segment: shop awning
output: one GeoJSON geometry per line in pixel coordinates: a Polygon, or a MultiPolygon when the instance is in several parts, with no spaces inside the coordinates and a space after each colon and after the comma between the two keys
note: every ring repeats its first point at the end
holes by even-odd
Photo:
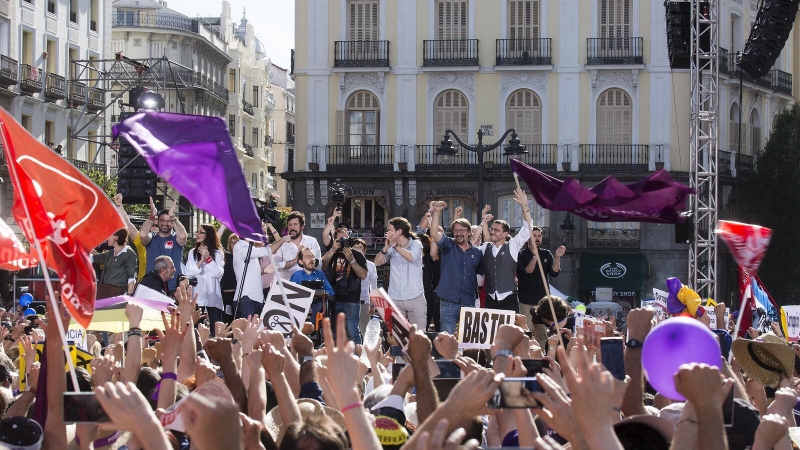
{"type": "Polygon", "coordinates": [[[614,291],[640,293],[645,283],[647,262],[644,254],[585,253],[584,253],[581,258],[580,290],[593,290],[597,287],[612,287],[614,291]]]}

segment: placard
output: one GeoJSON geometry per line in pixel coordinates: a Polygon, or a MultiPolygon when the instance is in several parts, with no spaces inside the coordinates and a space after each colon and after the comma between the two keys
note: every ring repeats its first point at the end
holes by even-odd
{"type": "Polygon", "coordinates": [[[383,288],[370,291],[370,302],[375,308],[379,316],[386,324],[395,340],[399,343],[402,348],[406,350],[408,346],[410,325],[406,317],[402,314],[383,288]]]}
{"type": "MultiPolygon", "coordinates": [[[[90,374],[92,374],[91,362],[94,358],[93,354],[87,352],[77,348],[72,341],[67,341],[74,366],[84,368],[90,374]]],[[[18,343],[19,350],[20,374],[20,390],[26,390],[27,382],[26,364],[24,350],[22,343],[18,343]]],[[[44,348],[44,342],[35,343],[35,350],[36,354],[34,360],[36,362],[41,362],[41,358],[44,348]]],[[[65,371],[67,371],[69,366],[65,362],[65,371]]]]}
{"type": "Polygon", "coordinates": [[[710,329],[723,329],[727,328],[723,325],[728,323],[730,316],[730,308],[725,308],[725,316],[723,324],[718,325],[714,307],[708,306],[702,306],[708,315],[710,320],[709,325],[710,329]]]}
{"type": "Polygon", "coordinates": [[[302,325],[306,320],[315,291],[287,280],[282,280],[283,286],[288,307],[285,303],[276,276],[276,281],[271,287],[261,314],[261,328],[265,328],[282,333],[286,337],[290,337],[292,330],[292,322],[298,329],[302,329],[302,325]],[[290,317],[287,311],[291,311],[292,317],[290,317]]]}
{"type": "Polygon", "coordinates": [[[460,312],[460,316],[458,336],[459,347],[464,348],[474,348],[487,349],[491,347],[498,329],[502,324],[514,324],[515,313],[513,311],[490,309],[462,307],[460,312]]]}
{"type": "Polygon", "coordinates": [[[596,301],[613,301],[613,287],[595,287],[595,297],[596,301]]]}
{"type": "Polygon", "coordinates": [[[800,338],[800,305],[782,306],[782,318],[785,323],[783,328],[786,335],[787,340],[791,342],[797,342],[800,338]]]}

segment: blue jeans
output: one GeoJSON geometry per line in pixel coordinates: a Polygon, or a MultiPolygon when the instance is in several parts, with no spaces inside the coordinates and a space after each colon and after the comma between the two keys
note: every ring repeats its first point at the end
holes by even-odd
{"type": "Polygon", "coordinates": [[[255,315],[260,317],[264,304],[263,302],[257,302],[251,299],[247,296],[242,296],[237,308],[237,302],[234,301],[233,306],[233,310],[236,311],[235,318],[247,318],[248,316],[255,315]]]}
{"type": "Polygon", "coordinates": [[[362,344],[362,338],[359,327],[360,317],[360,313],[361,303],[352,303],[336,302],[335,304],[333,326],[334,335],[337,328],[335,320],[340,312],[344,312],[346,319],[345,325],[348,340],[352,341],[358,345],[362,344]]]}
{"type": "Polygon", "coordinates": [[[456,325],[460,318],[460,312],[462,305],[459,303],[452,302],[441,297],[440,302],[440,317],[441,329],[437,331],[445,331],[451,334],[454,334],[456,325]]]}

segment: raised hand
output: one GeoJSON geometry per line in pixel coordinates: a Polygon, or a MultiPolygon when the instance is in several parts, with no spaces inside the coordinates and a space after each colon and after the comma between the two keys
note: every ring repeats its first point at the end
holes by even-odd
{"type": "Polygon", "coordinates": [[[487,204],[488,205],[485,205],[481,212],[481,216],[484,217],[492,210],[491,206],[487,204]]]}
{"type": "Polygon", "coordinates": [[[210,330],[208,326],[204,323],[200,322],[202,323],[198,323],[197,328],[198,333],[200,338],[200,342],[202,346],[205,342],[210,338],[210,330]]]}
{"type": "Polygon", "coordinates": [[[761,422],[757,429],[754,440],[755,444],[754,449],[771,449],[775,447],[781,439],[787,436],[789,428],[788,424],[785,418],[777,414],[768,414],[761,417],[761,422]]]}
{"type": "Polygon", "coordinates": [[[277,377],[282,375],[285,364],[285,356],[277,349],[273,345],[269,344],[262,348],[261,363],[264,368],[266,373],[270,380],[272,380],[277,377]]]}
{"type": "Polygon", "coordinates": [[[101,386],[96,386],[94,390],[97,399],[112,422],[112,428],[118,430],[129,430],[134,432],[140,442],[145,442],[144,448],[172,448],[160,424],[147,401],[133,383],[106,383],[101,386]]]}
{"type": "Polygon", "coordinates": [[[110,355],[93,359],[91,363],[92,372],[91,376],[92,382],[96,387],[105,384],[103,383],[111,382],[114,375],[117,370],[114,357],[110,355]]]}
{"type": "Polygon", "coordinates": [[[430,203],[433,210],[434,211],[441,211],[447,208],[447,203],[443,201],[434,201],[430,203]]]}
{"type": "Polygon", "coordinates": [[[158,211],[156,207],[152,197],[149,197],[149,201],[151,210],[151,215],[155,217],[158,213],[158,211]]]}
{"type": "Polygon", "coordinates": [[[129,321],[129,328],[139,328],[143,314],[143,308],[137,305],[131,303],[127,303],[125,311],[125,314],[129,321]]]}
{"type": "Polygon", "coordinates": [[[629,311],[626,321],[628,333],[628,339],[637,340],[643,342],[649,333],[652,327],[652,322],[655,312],[648,309],[637,308],[629,311]]]}
{"type": "Polygon", "coordinates": [[[446,332],[440,332],[434,340],[433,344],[437,351],[446,359],[455,359],[458,352],[458,343],[455,337],[446,332]]]}
{"type": "Polygon", "coordinates": [[[216,378],[216,370],[212,364],[207,360],[198,356],[195,360],[195,386],[199,387],[205,383],[212,380],[216,378]]]}
{"type": "Polygon", "coordinates": [[[173,311],[168,321],[167,314],[163,312],[161,313],[165,331],[156,330],[160,341],[162,343],[163,359],[176,358],[181,344],[191,325],[187,322],[183,323],[181,320],[181,311],[173,311]]]}
{"type": "Polygon", "coordinates": [[[118,207],[122,206],[122,202],[123,198],[122,194],[118,193],[114,195],[113,200],[114,204],[118,207]]]}
{"type": "Polygon", "coordinates": [[[226,359],[231,359],[233,352],[231,339],[216,337],[218,338],[209,339],[204,346],[204,348],[209,356],[213,361],[220,362],[226,359]]]}
{"type": "Polygon", "coordinates": [[[704,364],[683,364],[674,377],[675,387],[678,392],[685,397],[688,401],[692,402],[699,411],[706,405],[712,405],[717,409],[722,405],[727,395],[728,390],[732,387],[733,380],[726,380],[717,368],[704,364]]]}
{"type": "Polygon", "coordinates": [[[498,388],[503,377],[503,374],[497,374],[493,371],[482,368],[471,372],[462,379],[452,390],[446,402],[453,411],[457,411],[464,417],[472,417],[488,413],[489,409],[486,405],[489,400],[495,393],[498,388]]]}
{"type": "Polygon", "coordinates": [[[301,334],[293,324],[292,326],[293,332],[292,336],[291,349],[295,351],[299,356],[313,356],[314,349],[313,342],[307,336],[302,333],[301,334]]]}
{"type": "Polygon", "coordinates": [[[261,324],[261,320],[258,316],[254,315],[246,318],[243,329],[234,328],[234,337],[242,342],[243,352],[246,354],[252,351],[259,334],[259,328],[261,324]]]}
{"type": "Polygon", "coordinates": [[[325,345],[327,349],[327,367],[329,372],[336,374],[336,377],[329,377],[329,382],[335,398],[340,405],[349,405],[360,401],[360,394],[355,386],[359,367],[358,360],[354,353],[354,342],[348,341],[345,326],[345,313],[340,313],[337,319],[337,338],[334,342],[330,319],[326,318],[323,322],[323,330],[325,345]]]}

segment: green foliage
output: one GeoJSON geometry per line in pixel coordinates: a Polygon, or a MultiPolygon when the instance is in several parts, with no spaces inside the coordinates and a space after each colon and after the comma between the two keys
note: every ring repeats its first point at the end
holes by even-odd
{"type": "Polygon", "coordinates": [[[800,293],[800,266],[797,262],[797,256],[800,252],[800,236],[795,229],[800,221],[800,106],[796,105],[780,113],[763,151],[757,157],[754,173],[742,183],[740,198],[740,220],[773,229],[772,241],[759,270],[759,275],[774,298],[780,304],[794,304],[800,293]]]}
{"type": "MultiPolygon", "coordinates": [[[[117,178],[108,176],[106,173],[98,170],[90,169],[81,171],[97,185],[112,199],[117,192],[117,178]]],[[[150,213],[150,207],[146,204],[127,204],[123,207],[129,216],[148,216],[150,213]]]]}

